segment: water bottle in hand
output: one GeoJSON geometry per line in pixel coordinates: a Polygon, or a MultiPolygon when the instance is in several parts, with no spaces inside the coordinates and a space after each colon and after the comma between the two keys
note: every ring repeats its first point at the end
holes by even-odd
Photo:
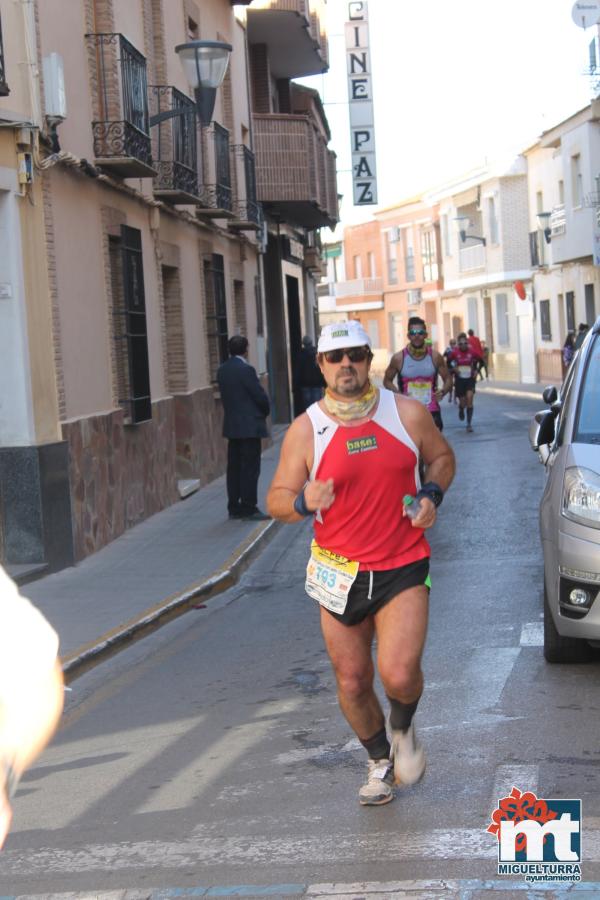
{"type": "Polygon", "coordinates": [[[403,497],[403,503],[405,510],[407,516],[411,519],[416,518],[419,514],[421,510],[421,506],[420,502],[417,498],[408,494],[403,497]]]}

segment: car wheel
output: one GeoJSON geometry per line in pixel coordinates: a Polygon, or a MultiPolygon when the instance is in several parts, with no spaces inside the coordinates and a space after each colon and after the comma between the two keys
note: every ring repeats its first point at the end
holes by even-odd
{"type": "Polygon", "coordinates": [[[561,636],[556,628],[549,605],[546,588],[544,585],[544,656],[547,662],[563,664],[568,663],[579,663],[588,661],[592,656],[592,650],[590,646],[585,640],[561,636]]]}

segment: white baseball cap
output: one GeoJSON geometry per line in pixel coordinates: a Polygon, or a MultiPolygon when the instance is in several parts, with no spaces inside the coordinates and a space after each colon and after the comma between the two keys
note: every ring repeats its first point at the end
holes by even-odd
{"type": "Polygon", "coordinates": [[[369,336],[363,328],[360,322],[356,320],[343,321],[345,322],[331,323],[323,326],[318,343],[318,352],[325,352],[330,350],[362,346],[366,345],[371,347],[371,342],[369,336]]]}

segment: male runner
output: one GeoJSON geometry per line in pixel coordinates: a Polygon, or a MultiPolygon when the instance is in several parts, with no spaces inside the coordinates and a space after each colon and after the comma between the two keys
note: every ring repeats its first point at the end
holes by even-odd
{"type": "Polygon", "coordinates": [[[383,385],[387,390],[397,391],[420,401],[430,412],[438,429],[444,430],[439,402],[444,396],[452,391],[452,378],[448,371],[446,360],[438,351],[427,345],[427,326],[423,319],[413,316],[408,321],[408,334],[409,342],[403,350],[393,355],[384,375],[383,385]],[[443,388],[438,390],[436,386],[438,373],[443,381],[443,388]],[[398,389],[393,385],[397,377],[398,389]]]}
{"type": "Polygon", "coordinates": [[[358,793],[361,805],[380,805],[393,799],[392,782],[411,785],[421,779],[425,768],[425,752],[417,739],[412,722],[423,687],[421,660],[427,629],[430,549],[423,532],[436,521],[436,509],[454,476],[454,454],[421,403],[385,389],[377,390],[368,379],[372,355],[369,338],[358,321],[324,325],[318,345],[318,361],[327,385],[325,397],[292,423],[284,439],[279,464],[266,500],[270,515],[289,523],[313,516],[315,536],[307,569],[306,592],[320,603],[321,627],[336,679],[340,708],[369,755],[368,779],[358,793]],[[371,649],[376,635],[378,671],[390,704],[391,748],[382,708],[373,688],[374,672],[371,649]],[[405,494],[418,495],[420,511],[413,521],[406,516],[402,501],[405,494]],[[418,474],[418,460],[423,454],[431,481],[421,487],[418,474]]]}
{"type": "Polygon", "coordinates": [[[458,335],[458,347],[449,355],[449,362],[453,368],[455,379],[454,384],[455,394],[459,401],[459,419],[464,422],[466,406],[467,432],[472,432],[473,404],[476,377],[480,360],[469,345],[467,336],[464,332],[458,335]]]}

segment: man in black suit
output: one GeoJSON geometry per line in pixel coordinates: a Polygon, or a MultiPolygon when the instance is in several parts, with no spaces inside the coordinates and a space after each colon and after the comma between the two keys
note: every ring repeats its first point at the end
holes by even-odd
{"type": "Polygon", "coordinates": [[[218,368],[217,378],[224,410],[223,434],[228,440],[227,485],[229,517],[234,519],[255,520],[265,520],[270,518],[257,508],[257,489],[261,459],[261,439],[268,436],[266,419],[270,412],[269,400],[258,379],[255,369],[247,362],[248,340],[243,336],[235,335],[228,342],[230,358],[218,368]]]}

